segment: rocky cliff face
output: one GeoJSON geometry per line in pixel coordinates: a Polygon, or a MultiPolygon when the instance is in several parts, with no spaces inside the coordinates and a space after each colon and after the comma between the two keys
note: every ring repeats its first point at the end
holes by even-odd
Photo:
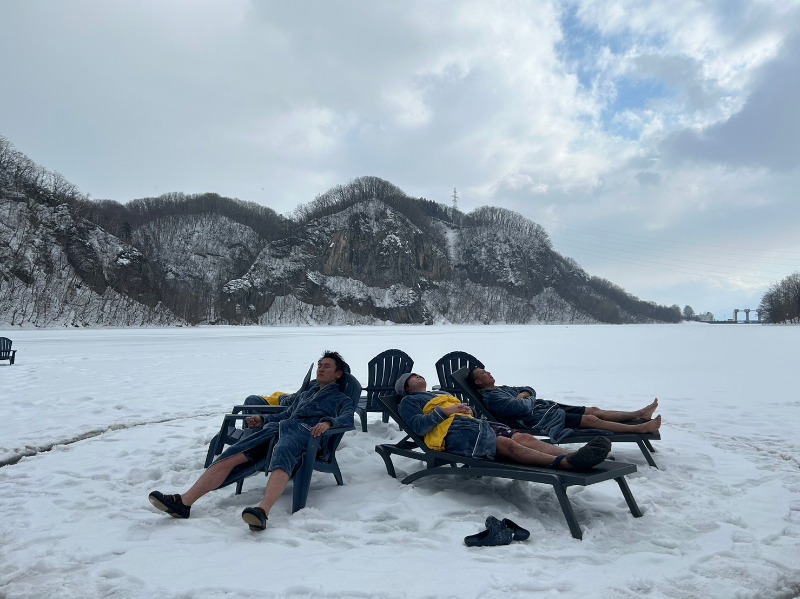
{"type": "Polygon", "coordinates": [[[5,195],[0,197],[0,322],[9,325],[53,326],[58,325],[86,326],[91,325],[125,326],[174,324],[181,321],[162,304],[156,276],[148,261],[138,249],[121,241],[89,222],[74,218],[66,204],[51,207],[23,197],[5,195]]]}
{"type": "Polygon", "coordinates": [[[658,320],[658,311],[617,289],[607,292],[576,265],[553,251],[545,230],[517,214],[496,208],[482,208],[466,216],[434,203],[406,197],[392,185],[374,178],[359,180],[355,195],[346,187],[336,187],[336,200],[316,201],[295,223],[264,214],[263,210],[217,197],[211,204],[192,204],[193,199],[138,201],[139,222],[127,208],[112,202],[98,204],[70,196],[60,198],[0,169],[0,324],[28,326],[163,325],[212,323],[249,324],[502,323],[569,322],[636,322],[658,320]],[[373,197],[370,190],[387,190],[385,197],[373,197]]]}

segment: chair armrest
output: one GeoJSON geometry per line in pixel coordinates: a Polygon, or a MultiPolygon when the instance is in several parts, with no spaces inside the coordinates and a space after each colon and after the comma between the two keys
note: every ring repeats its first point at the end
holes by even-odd
{"type": "Polygon", "coordinates": [[[238,414],[245,410],[261,413],[277,413],[288,409],[288,406],[277,406],[265,404],[266,405],[234,405],[231,414],[238,414]]]}
{"type": "Polygon", "coordinates": [[[342,434],[349,431],[355,430],[354,426],[349,427],[337,427],[329,429],[317,437],[310,436],[307,445],[306,452],[313,462],[317,455],[321,443],[324,438],[333,436],[338,434],[342,434]]]}
{"type": "Polygon", "coordinates": [[[351,426],[347,427],[342,427],[330,428],[320,436],[329,436],[333,434],[342,433],[355,430],[355,426],[351,426]]]}

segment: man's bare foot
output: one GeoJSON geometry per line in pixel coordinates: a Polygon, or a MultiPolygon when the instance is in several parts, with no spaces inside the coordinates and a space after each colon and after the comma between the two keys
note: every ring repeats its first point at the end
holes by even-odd
{"type": "Polygon", "coordinates": [[[658,399],[656,398],[653,402],[644,408],[640,409],[638,413],[638,417],[648,420],[652,418],[653,414],[658,407],[658,399]]]}
{"type": "Polygon", "coordinates": [[[641,433],[653,433],[658,431],[661,425],[662,419],[660,415],[654,419],[648,421],[639,425],[641,433]]]}

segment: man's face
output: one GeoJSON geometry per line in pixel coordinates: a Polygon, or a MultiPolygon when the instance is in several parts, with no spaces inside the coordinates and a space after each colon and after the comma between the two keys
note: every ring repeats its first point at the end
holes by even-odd
{"type": "Polygon", "coordinates": [[[323,358],[318,362],[318,366],[316,376],[317,383],[322,386],[335,382],[342,376],[342,371],[336,369],[336,362],[331,358],[323,358]]]}
{"type": "Polygon", "coordinates": [[[409,394],[411,394],[425,391],[427,386],[426,381],[421,375],[414,373],[407,379],[406,384],[406,389],[409,394]]]}
{"type": "Polygon", "coordinates": [[[495,386],[495,380],[489,371],[481,368],[478,368],[473,371],[473,375],[475,383],[478,388],[487,388],[495,386]]]}

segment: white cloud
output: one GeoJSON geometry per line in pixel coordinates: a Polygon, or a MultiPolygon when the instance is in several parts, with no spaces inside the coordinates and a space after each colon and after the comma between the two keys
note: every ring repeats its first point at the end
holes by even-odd
{"type": "MultiPolygon", "coordinates": [[[[516,210],[561,234],[579,226],[631,234],[662,233],[672,239],[752,240],[753,247],[789,247],[788,220],[779,214],[795,202],[800,118],[796,112],[798,50],[790,32],[800,28],[800,3],[755,0],[642,4],[631,0],[556,2],[495,1],[372,3],[350,0],[311,3],[186,0],[104,2],[97,0],[0,2],[0,52],[7,57],[0,103],[0,132],[38,163],[63,174],[92,196],[125,200],[171,191],[210,191],[260,202],[284,213],[331,187],[362,175],[382,176],[413,195],[446,203],[457,186],[462,210],[490,203],[516,210]]],[[[631,266],[618,282],[641,296],[661,277],[631,266]]],[[[570,254],[587,267],[604,268],[589,246],[570,254]]]]}

